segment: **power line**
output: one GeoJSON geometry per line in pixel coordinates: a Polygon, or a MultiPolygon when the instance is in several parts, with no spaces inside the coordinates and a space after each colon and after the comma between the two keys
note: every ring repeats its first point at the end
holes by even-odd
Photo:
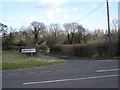
{"type": "Polygon", "coordinates": [[[85,16],[76,22],[79,22],[83,20],[95,11],[101,7],[104,3],[105,2],[102,3],[96,8],[85,16]]]}

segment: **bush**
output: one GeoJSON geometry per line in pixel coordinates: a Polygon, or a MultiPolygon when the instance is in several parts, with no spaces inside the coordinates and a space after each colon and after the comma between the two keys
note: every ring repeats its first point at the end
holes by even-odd
{"type": "Polygon", "coordinates": [[[50,52],[53,53],[58,53],[62,52],[61,45],[56,45],[51,47],[50,48],[50,52]]]}
{"type": "MultiPolygon", "coordinates": [[[[101,43],[103,44],[99,44],[97,47],[97,52],[99,57],[104,57],[108,56],[109,52],[109,44],[107,43],[101,43]]],[[[118,42],[111,42],[111,56],[118,56],[117,53],[118,55],[117,51],[118,53],[118,42]]]]}
{"type": "Polygon", "coordinates": [[[111,53],[112,51],[111,55],[114,56],[119,56],[118,53],[118,42],[116,41],[114,42],[112,42],[111,45],[111,50],[112,48],[111,53]]]}
{"type": "Polygon", "coordinates": [[[107,53],[109,49],[108,46],[108,44],[106,43],[101,43],[103,44],[99,44],[97,47],[97,56],[99,57],[103,57],[107,56],[108,53],[107,53]]]}
{"type": "Polygon", "coordinates": [[[74,47],[73,53],[75,53],[72,55],[76,56],[85,57],[94,57],[96,54],[96,45],[94,44],[82,44],[84,45],[79,45],[74,47]]]}
{"type": "Polygon", "coordinates": [[[61,52],[62,50],[62,54],[69,55],[73,55],[73,51],[74,47],[73,45],[62,45],[61,50],[62,48],[61,52]]]}
{"type": "Polygon", "coordinates": [[[47,46],[43,45],[39,46],[38,47],[39,51],[42,52],[47,52],[48,48],[47,46]]]}

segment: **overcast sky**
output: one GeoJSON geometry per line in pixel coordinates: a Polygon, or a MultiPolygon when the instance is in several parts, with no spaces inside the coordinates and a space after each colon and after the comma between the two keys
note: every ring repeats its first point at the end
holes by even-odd
{"type": "MultiPolygon", "coordinates": [[[[52,23],[58,23],[62,26],[64,23],[71,22],[77,22],[82,25],[86,28],[90,30],[98,29],[107,29],[107,20],[106,9],[106,5],[105,0],[73,0],[75,1],[69,0],[34,0],[30,0],[27,2],[28,0],[5,0],[0,3],[0,22],[12,27],[16,27],[18,28],[22,26],[29,26],[31,22],[35,21],[42,22],[46,25],[50,25],[52,23]],[[99,6],[100,5],[101,5],[98,9],[89,15],[88,14],[99,6]],[[85,16],[88,15],[87,17],[85,16]]],[[[116,18],[118,17],[118,1],[120,0],[114,0],[114,3],[113,0],[108,0],[111,1],[109,5],[110,5],[110,19],[111,21],[116,18]]]]}

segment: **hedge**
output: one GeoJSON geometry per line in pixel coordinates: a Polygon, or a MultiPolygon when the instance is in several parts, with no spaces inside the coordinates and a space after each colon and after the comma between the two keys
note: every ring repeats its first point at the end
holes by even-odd
{"type": "MultiPolygon", "coordinates": [[[[68,45],[55,45],[50,48],[50,52],[52,53],[65,55],[69,55],[83,57],[104,57],[108,56],[108,53],[109,47],[108,43],[98,43],[96,44],[82,44],[68,45]]],[[[112,42],[111,45],[111,56],[119,56],[117,55],[118,53],[117,54],[118,50],[117,52],[118,48],[118,43],[116,42],[112,42]]]]}

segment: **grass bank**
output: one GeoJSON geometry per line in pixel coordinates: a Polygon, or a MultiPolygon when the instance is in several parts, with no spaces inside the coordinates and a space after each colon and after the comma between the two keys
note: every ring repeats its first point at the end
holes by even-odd
{"type": "Polygon", "coordinates": [[[65,63],[65,61],[61,60],[49,60],[39,57],[28,58],[28,57],[22,54],[17,52],[3,51],[2,54],[2,70],[4,70],[17,69],[24,68],[39,67],[44,66],[53,65],[65,63]]]}

